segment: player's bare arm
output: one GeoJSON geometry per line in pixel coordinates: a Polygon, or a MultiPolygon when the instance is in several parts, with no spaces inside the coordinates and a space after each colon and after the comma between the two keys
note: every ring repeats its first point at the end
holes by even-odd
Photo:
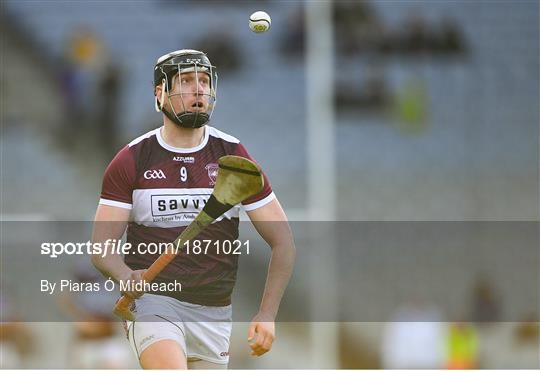
{"type": "Polygon", "coordinates": [[[268,243],[272,251],[265,288],[259,311],[252,320],[249,328],[248,339],[251,343],[252,355],[260,356],[270,350],[275,337],[275,320],[283,294],[292,273],[296,253],[292,233],[285,214],[278,200],[275,199],[266,205],[253,211],[249,211],[248,215],[261,237],[268,243]]]}
{"type": "MultiPolygon", "coordinates": [[[[98,205],[96,213],[92,238],[93,243],[98,242],[103,243],[109,239],[120,239],[125,231],[130,214],[130,210],[112,206],[104,205],[98,205]]],[[[107,277],[111,277],[114,281],[127,280],[140,281],[145,270],[132,270],[125,264],[121,255],[113,253],[109,253],[104,256],[98,255],[92,255],[92,262],[98,270],[107,277]]],[[[139,298],[143,293],[134,290],[133,292],[125,292],[125,294],[133,298],[139,298]]]]}

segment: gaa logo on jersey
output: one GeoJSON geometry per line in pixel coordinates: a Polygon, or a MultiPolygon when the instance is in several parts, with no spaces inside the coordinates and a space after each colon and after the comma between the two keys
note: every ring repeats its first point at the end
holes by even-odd
{"type": "Polygon", "coordinates": [[[157,170],[149,170],[145,171],[143,175],[145,179],[166,179],[164,172],[160,169],[157,170]]]}
{"type": "Polygon", "coordinates": [[[209,163],[211,164],[206,165],[205,169],[207,170],[209,178],[210,178],[210,185],[215,185],[217,177],[218,171],[218,164],[213,163],[209,163]]]}

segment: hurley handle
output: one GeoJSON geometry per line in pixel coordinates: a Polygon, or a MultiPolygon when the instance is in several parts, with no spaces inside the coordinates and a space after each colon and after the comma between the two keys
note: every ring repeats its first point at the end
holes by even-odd
{"type": "MultiPolygon", "coordinates": [[[[175,250],[177,246],[179,247],[178,251],[181,250],[186,242],[194,238],[205,228],[215,220],[215,218],[207,214],[204,208],[192,222],[180,235],[167,250],[161,255],[156,260],[146,271],[143,275],[142,279],[146,282],[152,282],[177,255],[175,250]]],[[[131,309],[134,299],[124,295],[117,301],[113,310],[114,314],[126,320],[132,321],[135,319],[131,309]]],[[[211,202],[207,202],[208,207],[212,208],[211,202]]]]}

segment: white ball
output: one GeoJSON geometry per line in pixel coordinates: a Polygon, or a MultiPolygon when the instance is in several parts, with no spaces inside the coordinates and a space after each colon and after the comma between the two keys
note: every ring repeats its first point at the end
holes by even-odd
{"type": "Polygon", "coordinates": [[[265,32],[270,28],[271,24],[271,18],[266,12],[262,11],[257,11],[250,15],[249,26],[252,31],[256,33],[260,33],[265,32]]]}

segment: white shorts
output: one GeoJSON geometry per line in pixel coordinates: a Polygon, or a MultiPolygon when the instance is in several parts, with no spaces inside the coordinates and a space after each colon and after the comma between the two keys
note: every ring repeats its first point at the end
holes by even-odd
{"type": "Polygon", "coordinates": [[[145,294],[135,301],[135,321],[126,323],[130,345],[138,358],[147,347],[160,340],[170,339],[180,344],[188,361],[195,360],[201,360],[221,364],[227,364],[229,360],[229,349],[232,326],[232,306],[214,307],[183,302],[170,297],[152,294],[145,294]]]}

